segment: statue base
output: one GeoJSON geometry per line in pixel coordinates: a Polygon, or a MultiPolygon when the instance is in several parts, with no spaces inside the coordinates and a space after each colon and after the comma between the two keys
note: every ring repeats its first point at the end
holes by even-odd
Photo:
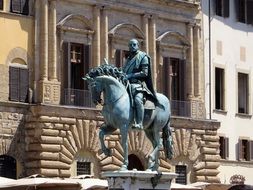
{"type": "Polygon", "coordinates": [[[127,171],[111,171],[103,172],[101,176],[107,178],[108,184],[108,188],[111,190],[149,190],[153,189],[160,190],[170,190],[172,180],[178,176],[176,175],[178,174],[165,172],[149,171],[125,170],[127,171]]]}

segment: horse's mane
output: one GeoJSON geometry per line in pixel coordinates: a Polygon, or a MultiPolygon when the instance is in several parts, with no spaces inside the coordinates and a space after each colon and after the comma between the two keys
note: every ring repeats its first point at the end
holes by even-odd
{"type": "Polygon", "coordinates": [[[99,76],[111,76],[116,79],[124,85],[126,85],[127,81],[127,79],[126,75],[122,70],[122,69],[115,66],[111,64],[104,64],[97,67],[91,69],[86,75],[86,77],[95,78],[99,76]]]}

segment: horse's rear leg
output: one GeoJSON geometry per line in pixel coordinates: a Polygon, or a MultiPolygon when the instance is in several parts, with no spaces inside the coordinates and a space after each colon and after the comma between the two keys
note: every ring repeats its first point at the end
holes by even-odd
{"type": "Polygon", "coordinates": [[[111,150],[105,146],[104,140],[104,136],[110,134],[117,129],[112,127],[108,125],[107,125],[104,123],[100,128],[99,132],[99,136],[101,148],[103,152],[106,156],[110,156],[111,154],[111,150]]]}
{"type": "Polygon", "coordinates": [[[161,139],[159,133],[160,132],[153,128],[150,129],[152,130],[149,130],[145,131],[147,136],[151,142],[153,146],[153,150],[151,154],[149,156],[148,165],[148,169],[146,170],[153,171],[157,171],[159,166],[158,159],[159,155],[158,154],[161,147],[161,139]]]}
{"type": "Polygon", "coordinates": [[[121,138],[121,142],[123,150],[123,156],[124,158],[123,163],[120,169],[122,171],[127,170],[128,166],[128,143],[127,139],[128,135],[128,128],[126,125],[121,128],[120,129],[121,138]]]}

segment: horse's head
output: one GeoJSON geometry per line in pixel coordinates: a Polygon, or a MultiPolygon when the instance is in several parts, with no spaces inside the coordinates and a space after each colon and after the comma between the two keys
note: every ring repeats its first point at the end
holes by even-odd
{"type": "Polygon", "coordinates": [[[100,104],[102,103],[101,94],[103,90],[101,83],[96,80],[96,78],[92,78],[87,75],[83,79],[88,81],[89,87],[89,89],[91,93],[92,100],[95,105],[100,104]]]}

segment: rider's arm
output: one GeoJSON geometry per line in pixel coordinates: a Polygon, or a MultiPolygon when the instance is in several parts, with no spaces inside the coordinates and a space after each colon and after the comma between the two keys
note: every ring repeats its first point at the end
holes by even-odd
{"type": "Polygon", "coordinates": [[[140,66],[140,72],[132,73],[127,75],[128,80],[129,79],[134,78],[138,79],[139,78],[144,78],[148,76],[148,73],[149,61],[146,55],[142,60],[140,66]]]}

